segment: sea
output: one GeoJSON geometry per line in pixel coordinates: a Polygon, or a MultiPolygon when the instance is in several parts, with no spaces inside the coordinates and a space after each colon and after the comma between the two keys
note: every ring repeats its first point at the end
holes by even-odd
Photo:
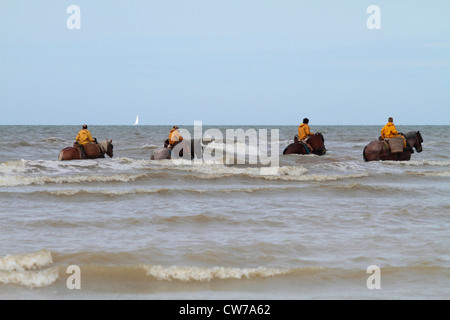
{"type": "MultiPolygon", "coordinates": [[[[215,151],[213,160],[150,160],[151,153],[167,139],[171,126],[113,126],[89,125],[89,130],[97,140],[112,139],[115,155],[99,159],[59,161],[58,155],[61,149],[72,145],[81,126],[0,126],[0,300],[40,299],[173,300],[356,300],[450,299],[450,126],[396,126],[400,132],[419,131],[423,138],[423,152],[412,154],[411,160],[402,162],[388,161],[364,162],[363,155],[364,146],[378,138],[382,126],[311,126],[311,131],[322,133],[327,151],[325,155],[282,155],[284,148],[293,141],[298,126],[203,126],[204,147],[215,151]],[[209,128],[226,136],[227,130],[254,132],[261,137],[265,131],[278,140],[267,139],[267,147],[273,162],[249,161],[262,150],[247,139],[228,142],[207,136],[209,128]]],[[[193,133],[194,124],[179,127],[193,133]]]]}

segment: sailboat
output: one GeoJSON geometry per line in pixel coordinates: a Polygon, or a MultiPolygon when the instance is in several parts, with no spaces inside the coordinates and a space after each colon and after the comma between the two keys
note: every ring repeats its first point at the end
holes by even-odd
{"type": "Polygon", "coordinates": [[[134,124],[135,126],[138,125],[139,119],[138,115],[137,114],[136,119],[134,124]]]}

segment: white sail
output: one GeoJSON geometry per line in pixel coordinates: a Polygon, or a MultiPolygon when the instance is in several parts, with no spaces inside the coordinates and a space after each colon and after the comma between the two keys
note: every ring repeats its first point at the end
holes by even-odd
{"type": "Polygon", "coordinates": [[[135,126],[138,125],[139,119],[138,115],[137,114],[136,119],[134,124],[135,126]]]}

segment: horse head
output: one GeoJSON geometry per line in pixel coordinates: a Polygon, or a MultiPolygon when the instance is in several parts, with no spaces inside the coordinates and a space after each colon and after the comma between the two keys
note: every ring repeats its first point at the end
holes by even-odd
{"type": "Polygon", "coordinates": [[[410,132],[405,135],[405,137],[410,145],[414,147],[418,153],[419,153],[423,151],[422,147],[423,139],[419,131],[415,132],[410,132]]]}
{"type": "Polygon", "coordinates": [[[99,143],[99,144],[102,149],[103,153],[107,154],[108,156],[112,158],[113,156],[113,148],[112,139],[110,140],[105,139],[105,140],[99,143]]]}
{"type": "Polygon", "coordinates": [[[416,134],[417,138],[416,141],[414,145],[414,146],[419,153],[423,151],[422,147],[423,139],[419,131],[418,130],[416,134]]]}
{"type": "Polygon", "coordinates": [[[315,133],[314,135],[309,137],[307,140],[307,141],[311,146],[313,149],[312,153],[319,155],[322,155],[326,153],[326,148],[325,148],[323,135],[320,133],[315,133]]]}
{"type": "Polygon", "coordinates": [[[112,139],[110,140],[109,140],[106,154],[110,157],[112,158],[113,156],[113,149],[114,147],[112,143],[112,139]]]}
{"type": "Polygon", "coordinates": [[[191,148],[193,155],[195,155],[198,159],[202,159],[203,157],[203,152],[204,148],[201,139],[193,139],[191,143],[191,148]]]}

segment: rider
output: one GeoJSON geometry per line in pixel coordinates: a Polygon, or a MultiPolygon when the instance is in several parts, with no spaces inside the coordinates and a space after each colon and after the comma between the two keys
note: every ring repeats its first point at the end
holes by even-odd
{"type": "Polygon", "coordinates": [[[407,146],[405,137],[401,134],[399,134],[393,122],[393,118],[391,117],[388,118],[388,123],[382,128],[381,133],[381,139],[383,140],[392,138],[399,137],[403,138],[404,149],[407,146]]]}
{"type": "Polygon", "coordinates": [[[94,139],[88,129],[88,128],[86,124],[84,124],[79,132],[76,137],[74,145],[81,148],[82,156],[83,157],[85,156],[85,152],[86,152],[84,148],[85,145],[91,142],[97,143],[97,141],[95,137],[94,139]]]}
{"type": "Polygon", "coordinates": [[[179,132],[178,130],[179,128],[176,124],[171,130],[169,134],[169,149],[171,149],[177,144],[183,140],[183,138],[179,132]]]}
{"type": "Polygon", "coordinates": [[[314,135],[314,133],[310,131],[309,124],[308,126],[309,120],[308,118],[304,118],[303,121],[302,125],[301,123],[298,129],[298,138],[297,136],[298,141],[304,143],[310,150],[311,151],[313,150],[311,146],[306,142],[307,138],[313,135],[314,135]]]}
{"type": "Polygon", "coordinates": [[[77,143],[83,146],[88,143],[91,142],[96,142],[96,139],[92,138],[92,136],[88,129],[86,128],[88,128],[86,124],[84,124],[82,128],[77,135],[75,140],[76,140],[77,143]]]}

